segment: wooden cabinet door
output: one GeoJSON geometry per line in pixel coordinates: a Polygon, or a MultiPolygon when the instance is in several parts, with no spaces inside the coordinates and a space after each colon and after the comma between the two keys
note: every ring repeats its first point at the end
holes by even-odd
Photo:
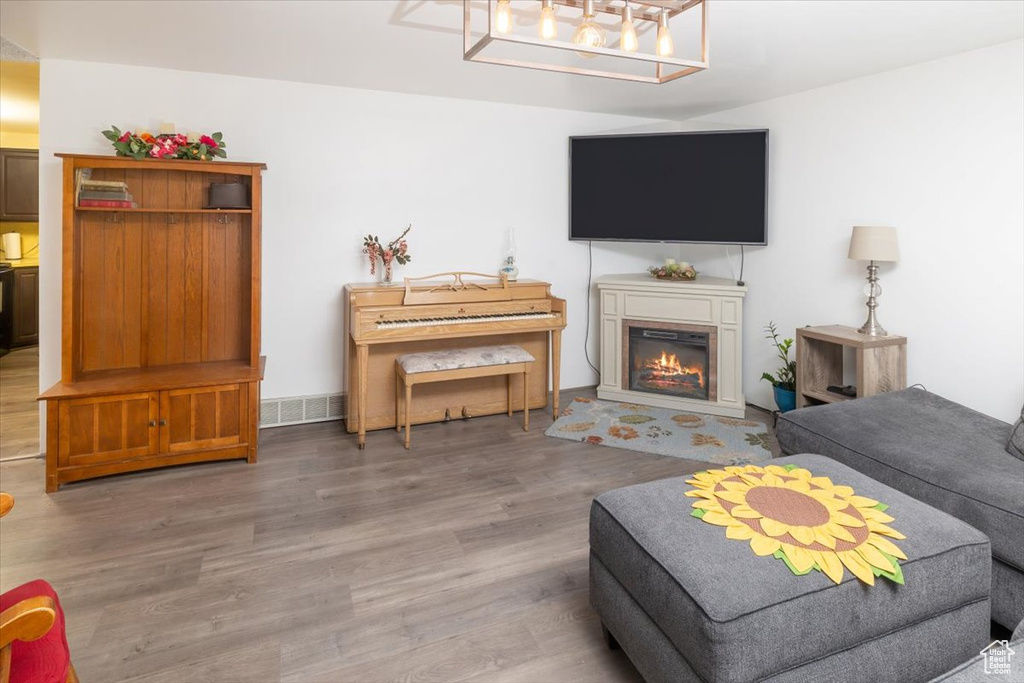
{"type": "Polygon", "coordinates": [[[38,221],[38,150],[14,149],[0,149],[0,220],[11,221],[38,221]]]}
{"type": "Polygon", "coordinates": [[[13,330],[12,345],[17,346],[31,345],[38,343],[38,315],[39,271],[37,267],[16,268],[14,272],[13,330]]]}
{"type": "Polygon", "coordinates": [[[178,452],[247,443],[247,430],[248,384],[230,384],[226,385],[170,390],[161,392],[160,401],[161,428],[160,433],[160,452],[178,452]]]}
{"type": "Polygon", "coordinates": [[[159,445],[157,424],[159,405],[158,392],[60,400],[58,409],[59,425],[59,466],[96,464],[156,454],[159,445]]]}

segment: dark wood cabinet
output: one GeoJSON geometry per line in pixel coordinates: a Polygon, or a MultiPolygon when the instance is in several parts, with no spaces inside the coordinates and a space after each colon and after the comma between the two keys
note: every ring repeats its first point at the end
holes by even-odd
{"type": "Polygon", "coordinates": [[[12,346],[25,346],[38,344],[39,267],[21,267],[15,269],[13,278],[12,335],[12,346]]]}
{"type": "Polygon", "coordinates": [[[38,150],[0,148],[0,221],[16,221],[27,222],[38,221],[38,204],[39,200],[38,183],[38,150]]]}

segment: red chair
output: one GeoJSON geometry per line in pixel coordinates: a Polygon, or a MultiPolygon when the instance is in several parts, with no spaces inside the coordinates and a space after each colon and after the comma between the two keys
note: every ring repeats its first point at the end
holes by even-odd
{"type": "MultiPolygon", "coordinates": [[[[70,658],[70,652],[65,634],[64,614],[54,589],[45,581],[37,579],[0,595],[0,683],[78,683],[78,679],[70,658]]],[[[13,507],[13,497],[0,491],[0,518],[13,507]]]]}

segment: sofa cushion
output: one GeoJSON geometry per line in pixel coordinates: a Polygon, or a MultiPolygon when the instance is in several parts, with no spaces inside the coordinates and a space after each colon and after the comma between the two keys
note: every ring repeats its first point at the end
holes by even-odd
{"type": "Polygon", "coordinates": [[[1010,453],[1019,459],[1024,460],[1024,407],[1022,407],[1021,415],[1017,420],[1013,426],[1010,438],[1005,449],[1010,453]]]}
{"type": "Polygon", "coordinates": [[[861,399],[791,411],[779,417],[776,434],[783,453],[811,452],[824,454],[971,524],[990,537],[993,555],[1018,570],[1024,570],[1024,462],[1008,455],[1005,446],[1011,430],[1010,425],[923,390],[909,389],[861,399]]]}
{"type": "Polygon", "coordinates": [[[498,345],[469,348],[463,348],[432,352],[425,352],[401,355],[396,360],[408,374],[415,373],[528,362],[535,361],[534,357],[524,349],[515,345],[498,345]]]}
{"type": "Polygon", "coordinates": [[[51,597],[56,608],[56,618],[49,631],[42,637],[33,641],[13,641],[11,649],[10,683],[65,683],[68,674],[70,663],[70,654],[65,632],[64,615],[55,591],[46,581],[37,579],[0,595],[0,612],[26,599],[41,596],[51,597]]]}
{"type": "Polygon", "coordinates": [[[857,494],[888,503],[893,527],[908,537],[897,542],[909,559],[900,563],[906,585],[880,579],[869,587],[847,572],[839,585],[818,570],[796,577],[780,559],[755,556],[748,542],[726,539],[725,529],[691,517],[693,498],[685,497],[687,477],[667,479],[611,491],[597,496],[591,509],[590,534],[591,552],[660,629],[703,681],[754,681],[814,662],[943,614],[973,605],[956,630],[956,658],[932,676],[969,657],[987,642],[991,559],[988,539],[968,525],[824,456],[799,455],[774,461],[780,465],[793,464],[855,490],[857,494]]]}

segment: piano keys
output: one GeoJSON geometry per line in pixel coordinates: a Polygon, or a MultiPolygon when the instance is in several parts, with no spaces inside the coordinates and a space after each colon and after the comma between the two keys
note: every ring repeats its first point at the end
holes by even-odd
{"type": "MultiPolygon", "coordinates": [[[[561,332],[566,324],[565,301],[551,295],[549,283],[527,280],[511,282],[480,274],[456,272],[406,280],[406,287],[369,284],[350,284],[345,286],[348,388],[347,430],[358,433],[360,449],[365,445],[365,431],[395,427],[395,357],[407,353],[508,343],[520,345],[536,358],[538,371],[531,373],[528,397],[531,409],[547,406],[549,367],[554,394],[553,415],[558,415],[561,332]],[[463,280],[464,276],[477,276],[484,280],[463,280]]],[[[418,389],[412,421],[416,424],[456,417],[504,413],[507,408],[506,387],[502,377],[485,377],[426,385],[418,389]]],[[[516,387],[513,403],[520,406],[522,390],[516,387]]]]}

